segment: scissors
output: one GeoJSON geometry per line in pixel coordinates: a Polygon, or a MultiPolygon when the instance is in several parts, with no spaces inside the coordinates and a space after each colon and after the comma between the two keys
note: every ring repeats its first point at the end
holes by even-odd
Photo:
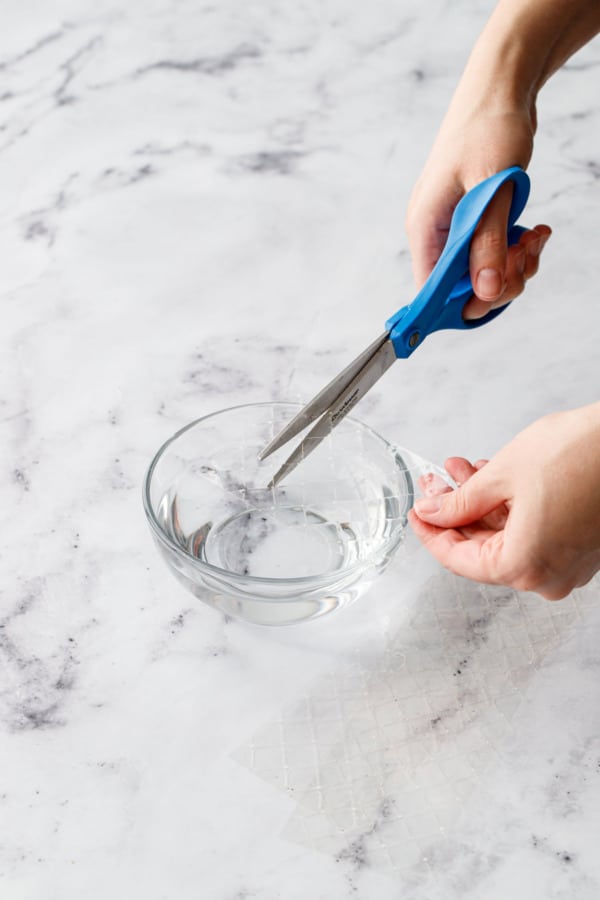
{"type": "Polygon", "coordinates": [[[484,180],[463,196],[455,209],[444,249],[429,277],[412,302],[399,310],[385,322],[385,331],[306,405],[260,453],[259,457],[262,461],[298,434],[317,419],[316,423],[274,475],[267,488],[273,488],[313,451],[374,385],[396,359],[407,359],[430,333],[445,329],[473,329],[486,324],[505,310],[506,306],[493,309],[480,319],[463,320],[463,308],[473,294],[469,273],[469,257],[471,240],[484,212],[502,185],[510,181],[513,185],[513,194],[508,223],[508,244],[515,244],[526,229],[515,224],[528,200],[530,181],[524,170],[516,166],[506,169],[484,180]]]}

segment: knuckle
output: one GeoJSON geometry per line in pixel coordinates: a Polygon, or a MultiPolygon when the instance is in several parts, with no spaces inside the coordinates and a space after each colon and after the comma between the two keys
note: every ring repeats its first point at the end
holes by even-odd
{"type": "Polygon", "coordinates": [[[501,298],[504,303],[509,302],[515,299],[523,292],[525,285],[524,278],[522,276],[511,278],[501,298]]]}
{"type": "Polygon", "coordinates": [[[561,599],[555,593],[557,589],[557,585],[546,564],[538,560],[527,559],[512,577],[511,586],[517,590],[523,592],[533,592],[542,596],[546,599],[561,599]]]}
{"type": "Polygon", "coordinates": [[[507,242],[506,235],[494,229],[487,229],[475,235],[472,245],[472,252],[477,257],[490,257],[505,259],[507,252],[507,242]]]}
{"type": "Polygon", "coordinates": [[[538,591],[539,594],[546,600],[550,602],[558,601],[566,598],[571,593],[572,587],[558,586],[557,587],[549,588],[538,591]]]}
{"type": "Polygon", "coordinates": [[[537,274],[539,267],[539,261],[537,258],[533,258],[529,257],[526,264],[524,276],[527,280],[533,277],[537,274]]]}
{"type": "Polygon", "coordinates": [[[519,592],[540,591],[544,582],[544,575],[545,569],[529,554],[525,555],[521,552],[514,553],[514,546],[511,553],[504,552],[497,557],[496,564],[495,578],[498,582],[509,586],[519,592]]]}
{"type": "Polygon", "coordinates": [[[421,184],[417,183],[410,198],[406,212],[404,221],[404,225],[406,232],[412,232],[417,230],[423,225],[423,221],[427,218],[426,204],[423,202],[421,184]]]}
{"type": "Polygon", "coordinates": [[[474,243],[477,247],[489,249],[506,249],[507,242],[506,235],[494,228],[488,228],[480,231],[474,238],[474,243]]]}
{"type": "Polygon", "coordinates": [[[468,508],[468,500],[466,487],[463,485],[447,495],[444,504],[444,511],[451,514],[459,519],[466,517],[468,508]]]}
{"type": "Polygon", "coordinates": [[[530,572],[526,572],[519,575],[511,580],[511,586],[516,590],[520,592],[540,592],[535,590],[538,586],[538,580],[535,574],[530,572]]]}

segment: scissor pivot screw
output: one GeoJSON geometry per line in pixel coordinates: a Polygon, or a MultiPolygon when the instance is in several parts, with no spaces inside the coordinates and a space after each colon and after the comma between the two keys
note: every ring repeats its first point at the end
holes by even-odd
{"type": "Polygon", "coordinates": [[[419,342],[421,337],[419,332],[418,331],[412,333],[408,341],[409,347],[414,348],[419,342]]]}

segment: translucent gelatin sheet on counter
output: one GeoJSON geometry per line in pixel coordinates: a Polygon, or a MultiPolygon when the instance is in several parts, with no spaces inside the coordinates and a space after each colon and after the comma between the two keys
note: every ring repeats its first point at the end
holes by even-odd
{"type": "Polygon", "coordinates": [[[446,833],[498,753],[526,689],[549,653],[568,639],[597,603],[597,587],[579,590],[559,603],[550,603],[534,595],[473,583],[444,572],[433,577],[420,589],[407,619],[388,638],[377,661],[356,651],[353,661],[319,676],[318,683],[261,728],[234,755],[235,760],[267,782],[289,793],[296,806],[282,836],[341,859],[358,851],[368,836],[370,865],[391,871],[412,865],[426,853],[428,844],[446,833]]]}

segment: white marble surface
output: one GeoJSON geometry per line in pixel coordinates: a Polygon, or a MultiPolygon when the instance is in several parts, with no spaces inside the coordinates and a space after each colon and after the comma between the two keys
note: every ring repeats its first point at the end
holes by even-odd
{"type": "MultiPolygon", "coordinates": [[[[0,41],[1,538],[0,669],[0,895],[3,900],[210,900],[333,900],[596,899],[600,891],[599,593],[597,583],[559,604],[470,584],[443,573],[422,553],[390,570],[365,599],[337,616],[289,629],[262,629],[226,620],[185,593],[156,556],[143,518],[139,487],[152,452],[173,430],[222,406],[273,398],[306,399],[380,330],[386,317],[411,297],[410,267],[402,225],[406,201],[472,41],[489,12],[491,2],[309,0],[305,2],[162,0],[128,3],[25,0],[4,10],[0,41]]],[[[538,277],[512,311],[475,335],[442,334],[431,338],[407,364],[398,364],[360,408],[360,416],[390,438],[437,462],[450,453],[487,456],[542,413],[597,400],[600,378],[597,232],[600,122],[597,89],[600,43],[588,47],[547,87],[542,101],[528,222],[548,221],[555,229],[538,277]]]]}

